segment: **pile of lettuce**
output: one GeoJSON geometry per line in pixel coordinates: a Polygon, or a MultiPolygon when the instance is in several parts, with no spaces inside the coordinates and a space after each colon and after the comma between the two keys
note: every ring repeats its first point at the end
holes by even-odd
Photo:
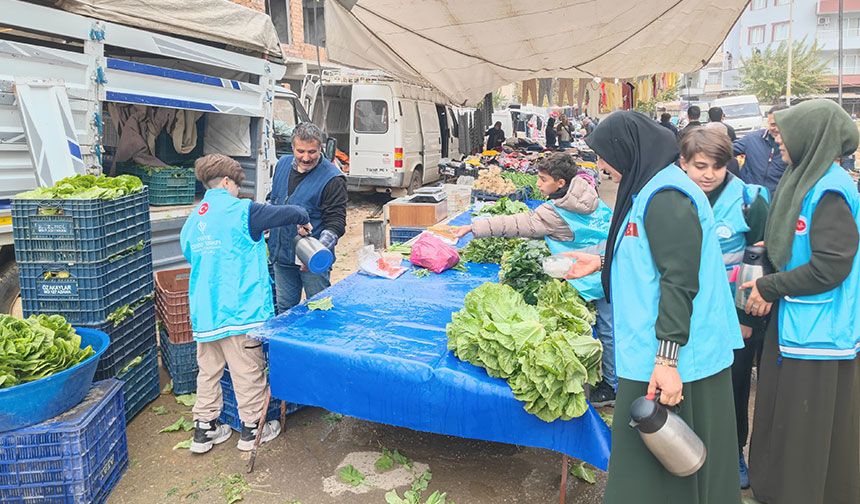
{"type": "Polygon", "coordinates": [[[594,385],[600,381],[601,343],[593,337],[591,326],[594,322],[594,316],[576,290],[567,282],[553,280],[543,285],[537,295],[537,306],[528,305],[521,294],[508,285],[486,282],[466,295],[464,308],[452,315],[452,322],[447,325],[448,347],[460,359],[485,368],[490,376],[506,379],[516,398],[525,403],[525,410],[548,422],[558,419],[567,420],[581,416],[588,408],[584,391],[585,382],[594,385]]]}
{"type": "Polygon", "coordinates": [[[483,238],[473,238],[460,252],[461,258],[468,262],[500,264],[505,253],[513,250],[518,247],[522,240],[518,238],[492,237],[487,237],[483,238]]]}
{"type": "Polygon", "coordinates": [[[473,212],[472,215],[490,215],[494,216],[499,215],[509,215],[521,213],[525,213],[530,211],[529,207],[523,202],[511,200],[507,197],[502,197],[494,203],[485,205],[476,212],[473,212]]]}
{"type": "Polygon", "coordinates": [[[85,360],[95,353],[91,346],[81,349],[81,338],[64,318],[58,315],[31,315],[27,320],[0,313],[0,389],[38,380],[67,369],[85,360]]]}
{"type": "Polygon", "coordinates": [[[62,180],[50,187],[42,187],[29,191],[17,194],[14,198],[21,199],[93,199],[112,200],[132,194],[142,192],[143,184],[139,178],[131,175],[121,175],[114,177],[87,175],[76,175],[62,180]]]}

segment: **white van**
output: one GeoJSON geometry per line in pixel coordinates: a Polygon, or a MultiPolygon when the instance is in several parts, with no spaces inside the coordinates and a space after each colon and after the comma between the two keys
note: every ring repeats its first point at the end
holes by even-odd
{"type": "Polygon", "coordinates": [[[459,126],[452,109],[442,95],[431,89],[398,81],[377,72],[355,72],[345,73],[328,71],[323,74],[322,84],[314,75],[306,77],[301,95],[315,124],[320,125],[328,136],[337,140],[337,148],[349,156],[347,179],[349,190],[390,192],[394,189],[405,189],[410,193],[425,184],[439,179],[438,163],[443,158],[459,158],[459,126]]]}
{"type": "Polygon", "coordinates": [[[725,116],[724,122],[733,127],[738,137],[750,131],[763,128],[762,116],[757,98],[753,95],[743,95],[716,99],[711,104],[712,107],[721,107],[725,116]]]}

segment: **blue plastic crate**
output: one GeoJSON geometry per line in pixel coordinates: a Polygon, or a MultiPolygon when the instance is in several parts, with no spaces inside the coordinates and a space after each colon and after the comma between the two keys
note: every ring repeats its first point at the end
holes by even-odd
{"type": "Polygon", "coordinates": [[[136,176],[148,187],[150,206],[163,206],[193,204],[195,200],[196,179],[193,166],[168,166],[160,167],[144,166],[133,163],[124,163],[118,166],[118,172],[136,176]]]}
{"type": "MultiPolygon", "coordinates": [[[[234,430],[241,432],[241,421],[239,417],[236,399],[229,370],[225,368],[221,381],[223,400],[223,406],[219,421],[230,426],[234,430]]],[[[281,400],[271,398],[266,418],[267,421],[280,418],[281,400]]],[[[292,403],[286,403],[286,415],[291,414],[305,406],[292,403]]]]}
{"type": "Polygon", "coordinates": [[[63,414],[33,426],[0,434],[0,502],[13,504],[38,503],[77,504],[104,503],[128,466],[128,453],[124,407],[121,381],[107,380],[95,383],[81,403],[63,414]]]}
{"type": "Polygon", "coordinates": [[[471,197],[471,202],[473,203],[477,201],[496,201],[506,197],[512,200],[525,200],[527,195],[527,191],[520,189],[512,193],[505,195],[500,195],[478,190],[472,190],[471,197]]]}
{"type": "Polygon", "coordinates": [[[72,199],[52,200],[13,199],[11,204],[15,255],[18,262],[95,262],[104,260],[132,247],[141,240],[148,243],[151,238],[148,191],[145,187],[143,192],[108,201],[100,200],[78,200],[72,199]]]}
{"type": "Polygon", "coordinates": [[[143,298],[132,304],[134,314],[128,317],[115,326],[113,321],[109,320],[100,324],[79,324],[80,327],[90,328],[104,332],[109,336],[111,342],[107,351],[101,356],[95,376],[95,381],[116,377],[123,368],[136,357],[157,346],[157,341],[155,329],[155,298],[143,298]]]}
{"type": "Polygon", "coordinates": [[[394,242],[404,243],[425,231],[426,227],[390,227],[389,236],[390,243],[396,243],[394,242]]]}
{"type": "Polygon", "coordinates": [[[123,381],[123,394],[125,402],[125,414],[126,422],[130,422],[145,406],[157,398],[160,393],[159,373],[157,348],[153,346],[144,354],[140,363],[130,368],[124,373],[118,374],[117,379],[123,381]]]}
{"type": "Polygon", "coordinates": [[[162,362],[168,374],[173,381],[173,393],[179,395],[196,392],[196,383],[198,371],[198,367],[196,355],[196,349],[197,343],[194,341],[186,343],[171,343],[168,336],[162,333],[161,342],[162,362]]]}
{"type": "Polygon", "coordinates": [[[124,305],[129,305],[154,291],[151,244],[147,242],[143,249],[117,258],[91,263],[42,263],[18,262],[19,276],[24,314],[60,314],[73,324],[103,324],[112,312],[124,305]]]}

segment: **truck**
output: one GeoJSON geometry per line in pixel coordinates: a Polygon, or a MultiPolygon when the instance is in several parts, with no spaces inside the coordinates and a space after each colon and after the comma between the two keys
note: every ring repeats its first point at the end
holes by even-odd
{"type": "MultiPolygon", "coordinates": [[[[269,192],[278,155],[289,153],[292,127],[309,118],[295,93],[276,83],[284,74],[286,67],[273,61],[272,52],[280,53],[280,45],[271,50],[248,50],[244,35],[233,41],[214,40],[200,38],[207,30],[192,31],[172,30],[175,36],[125,25],[97,12],[89,16],[20,0],[0,0],[4,29],[0,30],[0,312],[7,313],[19,294],[12,230],[11,201],[15,194],[52,183],[66,175],[108,173],[117,150],[116,118],[110,118],[110,111],[130,105],[199,113],[197,143],[191,152],[178,158],[165,131],[155,141],[157,151],[169,152],[172,161],[191,162],[199,154],[224,150],[241,164],[246,174],[239,196],[263,203],[269,192]]],[[[186,264],[180,250],[179,231],[195,204],[169,207],[150,207],[154,270],[177,267],[186,264]]],[[[222,1],[225,18],[258,15],[241,6],[222,1]]],[[[190,10],[181,18],[185,25],[194,22],[196,13],[190,10]]],[[[268,18],[254,25],[275,33],[268,18]]],[[[157,10],[157,1],[140,7],[157,10]]]]}

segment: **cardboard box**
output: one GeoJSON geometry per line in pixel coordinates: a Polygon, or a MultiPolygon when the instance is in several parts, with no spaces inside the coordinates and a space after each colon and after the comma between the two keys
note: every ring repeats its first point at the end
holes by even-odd
{"type": "Polygon", "coordinates": [[[389,225],[397,227],[426,227],[434,225],[447,217],[448,202],[445,200],[435,203],[411,203],[400,200],[396,200],[387,205],[389,225]]]}

